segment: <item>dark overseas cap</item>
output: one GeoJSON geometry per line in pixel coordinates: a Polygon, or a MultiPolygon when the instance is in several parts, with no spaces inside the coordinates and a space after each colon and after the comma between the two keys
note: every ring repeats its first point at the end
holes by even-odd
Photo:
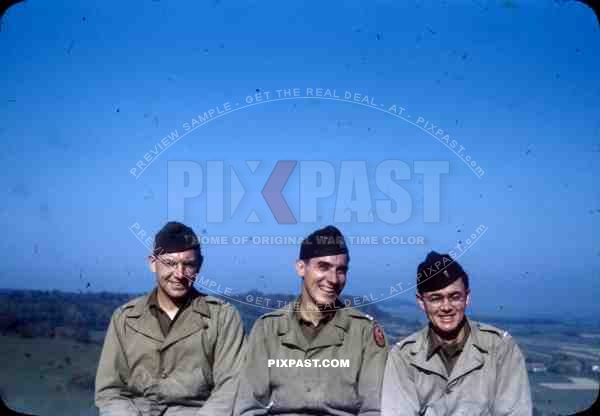
{"type": "Polygon", "coordinates": [[[303,240],[300,250],[299,260],[308,260],[312,258],[320,257],[343,254],[347,255],[349,260],[349,252],[344,238],[340,230],[333,226],[329,225],[312,233],[303,240]]]}
{"type": "Polygon", "coordinates": [[[454,260],[447,254],[441,254],[432,250],[423,262],[419,264],[417,271],[417,288],[419,293],[435,291],[443,289],[462,277],[466,288],[469,288],[468,276],[458,262],[454,260]]]}
{"type": "Polygon", "coordinates": [[[167,223],[156,235],[154,241],[154,255],[158,255],[168,253],[173,253],[180,252],[192,249],[197,249],[201,259],[200,243],[194,231],[189,227],[181,223],[172,221],[167,223]]]}

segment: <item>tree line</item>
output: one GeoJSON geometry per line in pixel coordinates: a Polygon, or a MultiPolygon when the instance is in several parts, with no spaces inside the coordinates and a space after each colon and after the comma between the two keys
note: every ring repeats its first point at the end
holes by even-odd
{"type": "MultiPolygon", "coordinates": [[[[83,343],[102,342],[102,337],[94,336],[94,333],[106,331],[113,313],[116,308],[141,294],[135,294],[100,292],[74,293],[55,290],[49,291],[21,290],[1,290],[0,295],[0,334],[17,334],[23,337],[61,337],[70,338],[83,343]]],[[[257,291],[252,291],[241,295],[238,299],[245,299],[249,296],[274,299],[269,308],[242,302],[232,302],[239,311],[248,334],[256,318],[263,314],[295,300],[297,296],[288,294],[267,294],[257,291]]],[[[373,304],[361,306],[361,312],[374,316],[381,321],[388,319],[392,316],[373,304]]],[[[352,297],[342,297],[343,301],[352,297]]]]}

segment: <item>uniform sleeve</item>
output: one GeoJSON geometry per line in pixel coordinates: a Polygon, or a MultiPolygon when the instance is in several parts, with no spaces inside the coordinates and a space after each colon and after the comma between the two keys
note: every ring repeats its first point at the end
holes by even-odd
{"type": "Polygon", "coordinates": [[[377,323],[373,322],[367,326],[363,337],[363,344],[364,348],[363,357],[358,383],[358,394],[361,400],[361,405],[359,415],[366,416],[379,416],[381,413],[381,396],[383,379],[388,352],[388,345],[382,330],[377,323]],[[375,336],[375,327],[379,327],[382,339],[383,345],[379,346],[376,341],[375,336]]]}
{"type": "Polygon", "coordinates": [[[498,374],[497,379],[496,391],[493,416],[532,416],[532,404],[529,380],[525,364],[524,358],[518,346],[514,340],[510,335],[506,335],[499,350],[497,369],[498,374]]]}
{"type": "Polygon", "coordinates": [[[245,349],[245,341],[243,325],[239,313],[233,306],[226,304],[219,315],[218,324],[219,332],[215,347],[213,366],[213,377],[215,385],[210,396],[196,415],[200,416],[228,416],[232,415],[239,379],[239,374],[243,361],[245,349]]]}
{"type": "Polygon", "coordinates": [[[419,415],[420,409],[420,405],[414,380],[411,377],[411,369],[401,353],[399,347],[395,346],[390,352],[388,358],[385,371],[382,395],[382,416],[415,416],[419,415]]]}
{"type": "Polygon", "coordinates": [[[130,393],[127,389],[127,380],[129,371],[127,361],[123,350],[121,341],[117,330],[118,326],[119,309],[113,313],[105,338],[97,371],[95,382],[95,403],[99,410],[99,416],[142,416],[137,408],[132,402],[130,393]]]}
{"type": "Polygon", "coordinates": [[[268,351],[265,341],[264,321],[260,319],[255,322],[250,334],[247,346],[247,353],[241,374],[239,387],[234,414],[237,416],[251,416],[266,415],[268,412],[268,404],[270,400],[270,386],[269,369],[267,365],[268,351]]]}

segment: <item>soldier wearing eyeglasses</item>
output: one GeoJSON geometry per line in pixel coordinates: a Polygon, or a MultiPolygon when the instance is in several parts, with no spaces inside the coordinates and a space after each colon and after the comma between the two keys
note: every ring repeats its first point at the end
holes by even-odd
{"type": "Polygon", "coordinates": [[[530,416],[532,412],[530,387],[523,356],[515,341],[508,333],[493,326],[471,320],[465,316],[465,310],[470,301],[469,278],[460,265],[448,255],[431,252],[417,268],[417,303],[429,318],[429,325],[399,342],[391,349],[386,366],[382,396],[382,415],[387,416],[434,416],[451,415],[530,416]]]}
{"type": "Polygon", "coordinates": [[[194,289],[193,284],[203,262],[199,241],[192,229],[178,222],[169,222],[158,232],[154,241],[154,252],[149,258],[150,270],[156,274],[156,287],[146,296],[139,297],[118,308],[113,315],[106,335],[96,376],[95,401],[101,416],[220,416],[231,415],[238,383],[238,374],[243,360],[244,334],[240,315],[233,306],[213,297],[202,294],[194,289]]]}

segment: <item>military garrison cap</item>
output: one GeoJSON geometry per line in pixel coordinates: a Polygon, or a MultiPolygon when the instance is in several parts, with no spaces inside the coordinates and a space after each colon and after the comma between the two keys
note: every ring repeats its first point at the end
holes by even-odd
{"type": "Polygon", "coordinates": [[[310,234],[302,243],[299,256],[300,260],[308,260],[312,258],[343,254],[347,255],[349,258],[349,252],[344,238],[339,229],[333,226],[329,225],[310,234]]]}
{"type": "Polygon", "coordinates": [[[417,271],[417,288],[419,293],[435,291],[443,289],[462,277],[466,288],[469,288],[468,276],[458,262],[452,259],[449,255],[431,251],[423,262],[419,264],[417,271]]]}
{"type": "Polygon", "coordinates": [[[154,246],[154,254],[158,255],[166,253],[171,253],[180,252],[192,249],[198,249],[200,258],[202,258],[200,251],[200,242],[192,229],[184,224],[173,221],[168,223],[155,235],[154,246]]]}

